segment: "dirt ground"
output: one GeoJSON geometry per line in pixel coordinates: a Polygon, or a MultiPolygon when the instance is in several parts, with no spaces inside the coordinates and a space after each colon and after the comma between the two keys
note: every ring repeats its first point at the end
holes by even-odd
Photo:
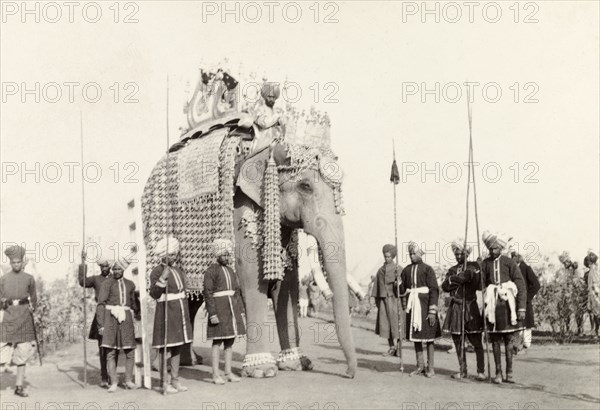
{"type": "MultiPolygon", "coordinates": [[[[368,323],[355,318],[353,330],[359,367],[355,380],[341,377],[346,367],[342,351],[337,343],[333,324],[321,319],[300,319],[303,350],[314,363],[314,370],[307,372],[281,372],[272,379],[243,379],[239,384],[212,385],[209,358],[210,343],[206,341],[202,325],[197,329],[194,350],[205,358],[205,364],[182,369],[181,376],[190,391],[164,397],[156,391],[142,389],[131,391],[120,389],[112,395],[97,386],[99,375],[97,355],[94,344],[89,343],[88,387],[83,387],[82,345],[73,345],[46,358],[43,367],[31,366],[27,367],[27,381],[30,397],[23,399],[13,395],[14,375],[3,374],[1,378],[1,409],[8,409],[189,409],[285,409],[308,408],[313,410],[346,408],[417,409],[544,409],[548,408],[595,409],[600,408],[600,346],[596,344],[563,346],[555,345],[535,345],[526,353],[515,357],[515,384],[498,386],[473,380],[455,381],[449,376],[457,370],[456,356],[445,351],[450,347],[442,341],[438,344],[435,358],[436,376],[431,379],[407,376],[416,366],[413,345],[405,343],[403,349],[404,373],[399,373],[399,358],[381,356],[387,348],[387,342],[368,330],[368,323]]],[[[242,340],[234,345],[234,371],[240,373],[246,341],[242,340]]],[[[273,317],[268,336],[273,354],[279,351],[273,317]]],[[[474,372],[475,357],[473,353],[468,353],[469,371],[474,372]]],[[[153,386],[159,386],[158,374],[153,371],[153,386]]]]}

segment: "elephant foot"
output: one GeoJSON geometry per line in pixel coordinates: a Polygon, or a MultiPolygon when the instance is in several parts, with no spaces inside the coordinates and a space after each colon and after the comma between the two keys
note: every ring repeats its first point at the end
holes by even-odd
{"type": "Polygon", "coordinates": [[[260,353],[256,354],[247,354],[244,360],[241,373],[242,377],[263,378],[275,377],[278,369],[275,361],[270,353],[260,353]]]}
{"type": "Polygon", "coordinates": [[[302,354],[299,348],[295,347],[296,348],[285,349],[281,351],[277,360],[277,365],[280,370],[294,371],[311,370],[313,369],[313,365],[309,358],[302,354]]]}

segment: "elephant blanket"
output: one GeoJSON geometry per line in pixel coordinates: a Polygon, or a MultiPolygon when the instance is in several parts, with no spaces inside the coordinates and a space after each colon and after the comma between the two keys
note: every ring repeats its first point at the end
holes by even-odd
{"type": "Polygon", "coordinates": [[[191,140],[186,146],[163,157],[153,170],[146,184],[142,198],[142,213],[148,273],[160,263],[159,258],[154,251],[157,241],[167,234],[172,234],[180,241],[180,265],[187,275],[189,296],[200,296],[203,289],[203,274],[214,261],[210,246],[215,238],[230,238],[233,242],[233,204],[235,164],[240,138],[228,135],[229,128],[222,128],[212,131],[208,136],[191,140]]]}

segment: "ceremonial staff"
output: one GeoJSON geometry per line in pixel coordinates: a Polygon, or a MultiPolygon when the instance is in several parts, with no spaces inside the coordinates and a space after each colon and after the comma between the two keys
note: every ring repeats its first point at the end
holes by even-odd
{"type": "MultiPolygon", "coordinates": [[[[167,75],[166,111],[166,136],[167,144],[165,172],[166,180],[165,188],[167,193],[166,197],[166,226],[165,230],[166,238],[166,253],[165,268],[170,275],[169,258],[169,237],[168,233],[169,228],[170,202],[170,193],[168,189],[169,183],[169,152],[170,148],[169,143],[169,79],[167,75]]],[[[168,330],[168,282],[169,276],[167,276],[165,288],[164,315],[164,340],[161,377],[161,383],[163,395],[167,394],[168,379],[167,368],[167,352],[168,330]]]]}
{"type": "MultiPolygon", "coordinates": [[[[82,112],[80,108],[80,149],[81,147],[80,156],[82,173],[81,186],[82,208],[82,250],[85,246],[85,193],[84,162],[83,125],[82,112]]],[[[82,286],[83,296],[83,353],[84,357],[83,376],[83,381],[84,389],[87,385],[87,341],[85,337],[85,333],[87,329],[87,310],[86,291],[86,287],[82,286]]],[[[83,271],[83,284],[85,285],[87,278],[87,271],[85,263],[85,252],[82,251],[81,258],[81,263],[83,271]]]]}
{"type": "MultiPolygon", "coordinates": [[[[394,229],[395,236],[396,258],[396,264],[398,264],[398,245],[397,222],[397,197],[396,186],[399,182],[400,178],[395,156],[395,143],[393,139],[393,161],[390,180],[394,185],[394,229]]],[[[401,316],[400,293],[400,286],[401,282],[396,268],[396,292],[398,299],[397,303],[398,325],[399,330],[397,350],[400,362],[400,370],[402,373],[404,369],[403,365],[402,348],[402,325],[401,316]]]]}

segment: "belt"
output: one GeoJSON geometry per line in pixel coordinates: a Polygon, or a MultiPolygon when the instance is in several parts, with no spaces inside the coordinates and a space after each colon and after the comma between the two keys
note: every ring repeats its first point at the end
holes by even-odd
{"type": "Polygon", "coordinates": [[[233,296],[235,295],[235,291],[233,290],[223,290],[225,291],[220,291],[213,293],[213,297],[233,296]]]}
{"type": "Polygon", "coordinates": [[[181,292],[177,293],[163,294],[158,300],[158,302],[162,302],[169,301],[173,300],[184,299],[187,297],[185,292],[181,292]]]}
{"type": "MultiPolygon", "coordinates": [[[[462,298],[457,297],[455,296],[450,297],[452,298],[453,302],[457,303],[462,304],[462,298]]],[[[475,299],[467,299],[466,298],[465,303],[471,303],[477,300],[475,299]]]]}
{"type": "Polygon", "coordinates": [[[120,324],[121,323],[126,320],[126,311],[131,310],[129,306],[119,305],[106,305],[106,307],[117,320],[120,324]]]}
{"type": "Polygon", "coordinates": [[[25,298],[21,299],[8,299],[7,301],[7,305],[12,306],[22,305],[26,305],[29,304],[29,300],[28,298],[25,298]]]}

